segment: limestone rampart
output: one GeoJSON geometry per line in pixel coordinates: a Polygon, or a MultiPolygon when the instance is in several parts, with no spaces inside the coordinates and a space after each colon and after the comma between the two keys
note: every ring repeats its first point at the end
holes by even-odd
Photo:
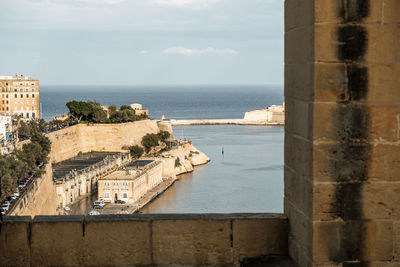
{"type": "MultiPolygon", "coordinates": [[[[80,124],[47,134],[47,136],[52,143],[52,149],[50,156],[52,163],[56,163],[74,157],[80,152],[84,153],[92,151],[124,151],[124,147],[135,145],[140,145],[143,136],[149,133],[158,133],[160,130],[159,125],[156,121],[150,120],[144,120],[135,122],[116,124],[80,124]]],[[[167,131],[168,129],[172,135],[172,128],[163,124],[162,129],[167,131]]]]}
{"type": "Polygon", "coordinates": [[[6,217],[0,233],[0,262],[2,266],[161,266],[177,265],[182,266],[239,266],[239,262],[245,259],[265,255],[287,255],[287,220],[284,215],[274,214],[160,214],[134,214],[132,215],[68,216],[38,216],[33,219],[29,217],[6,217]]]}

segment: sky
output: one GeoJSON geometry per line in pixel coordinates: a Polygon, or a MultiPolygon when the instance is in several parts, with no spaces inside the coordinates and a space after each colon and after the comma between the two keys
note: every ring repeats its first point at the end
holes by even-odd
{"type": "Polygon", "coordinates": [[[38,78],[41,85],[165,85],[188,84],[252,84],[283,85],[284,49],[284,41],[283,0],[0,0],[0,75],[22,74],[38,78]]]}

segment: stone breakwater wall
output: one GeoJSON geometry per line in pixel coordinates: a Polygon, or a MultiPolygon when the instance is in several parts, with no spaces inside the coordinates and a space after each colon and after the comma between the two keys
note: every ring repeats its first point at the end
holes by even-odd
{"type": "Polygon", "coordinates": [[[286,217],[278,214],[163,214],[156,215],[144,214],[132,215],[70,216],[38,216],[33,219],[26,217],[7,217],[1,229],[0,236],[0,262],[2,266],[171,266],[237,266],[247,258],[251,258],[263,255],[287,255],[287,240],[288,230],[286,217]]]}

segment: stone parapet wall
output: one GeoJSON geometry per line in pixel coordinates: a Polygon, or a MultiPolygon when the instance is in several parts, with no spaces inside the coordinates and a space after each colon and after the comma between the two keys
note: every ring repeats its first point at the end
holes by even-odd
{"type": "Polygon", "coordinates": [[[90,216],[38,216],[33,219],[26,217],[6,217],[0,233],[0,262],[2,266],[131,266],[135,265],[146,266],[171,265],[202,266],[208,265],[215,266],[238,266],[242,260],[263,255],[287,255],[287,220],[285,216],[277,214],[177,214],[152,215],[136,214],[134,215],[90,216]]]}

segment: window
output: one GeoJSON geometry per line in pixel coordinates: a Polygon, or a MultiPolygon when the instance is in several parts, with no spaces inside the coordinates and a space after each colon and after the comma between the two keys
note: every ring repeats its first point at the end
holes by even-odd
{"type": "Polygon", "coordinates": [[[35,104],[35,100],[32,100],[32,104],[35,104]]]}
{"type": "Polygon", "coordinates": [[[123,193],[123,198],[128,198],[128,194],[127,193],[123,193]]]}
{"type": "Polygon", "coordinates": [[[17,88],[14,88],[14,92],[17,92],[17,88]]]}
{"type": "Polygon", "coordinates": [[[28,101],[27,99],[26,104],[29,104],[29,100],[28,101]]]}
{"type": "Polygon", "coordinates": [[[106,182],[104,184],[104,189],[109,189],[109,184],[110,183],[106,182]]]}
{"type": "Polygon", "coordinates": [[[32,113],[32,118],[35,118],[36,117],[36,113],[32,113]]]}
{"type": "Polygon", "coordinates": [[[29,94],[26,94],[26,98],[29,98],[29,94]]]}
{"type": "Polygon", "coordinates": [[[127,182],[124,182],[123,185],[123,189],[128,189],[128,185],[127,182]]]}
{"type": "Polygon", "coordinates": [[[29,90],[29,88],[26,88],[25,91],[28,92],[29,90]]]}
{"type": "Polygon", "coordinates": [[[106,199],[110,198],[109,192],[105,192],[104,194],[104,198],[108,198],[106,199]]]}
{"type": "Polygon", "coordinates": [[[26,113],[26,118],[29,118],[29,113],[26,113]]]}
{"type": "Polygon", "coordinates": [[[23,94],[20,94],[20,97],[23,98],[23,94]]]}
{"type": "Polygon", "coordinates": [[[24,91],[22,87],[20,90],[20,92],[23,92],[24,91]]]}
{"type": "Polygon", "coordinates": [[[118,190],[118,183],[116,181],[114,184],[114,190],[118,190]]]}
{"type": "Polygon", "coordinates": [[[35,109],[34,105],[32,108],[33,112],[35,109]]]}
{"type": "Polygon", "coordinates": [[[35,90],[34,88],[31,89],[33,93],[35,90]]]}
{"type": "Polygon", "coordinates": [[[20,104],[23,104],[24,103],[23,100],[20,100],[20,104]]]}
{"type": "Polygon", "coordinates": [[[16,105],[18,103],[15,99],[14,104],[16,105]]]}
{"type": "Polygon", "coordinates": [[[14,97],[17,98],[17,94],[15,94],[14,97]]]}
{"type": "Polygon", "coordinates": [[[35,98],[35,96],[36,95],[32,94],[32,98],[35,98]]]}

